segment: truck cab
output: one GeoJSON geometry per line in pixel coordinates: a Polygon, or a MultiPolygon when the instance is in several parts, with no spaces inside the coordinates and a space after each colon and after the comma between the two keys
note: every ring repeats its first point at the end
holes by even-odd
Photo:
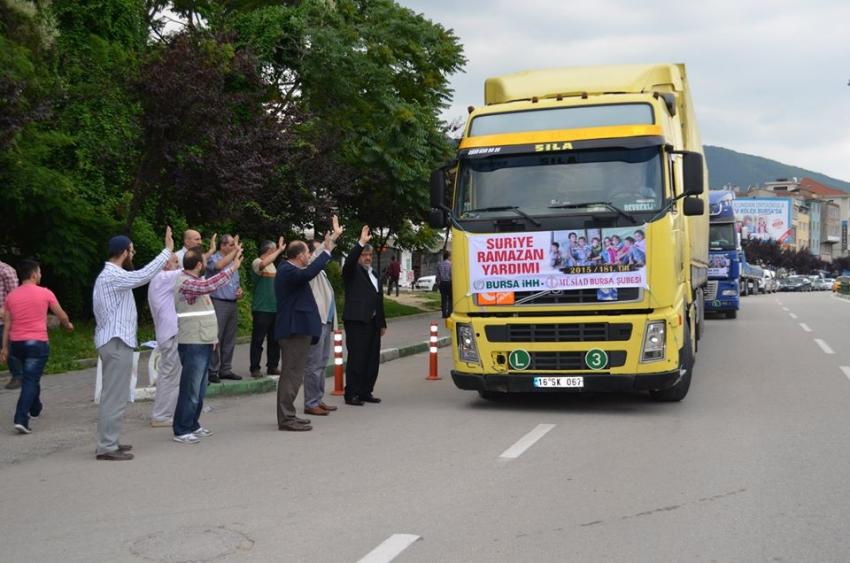
{"type": "Polygon", "coordinates": [[[530,71],[486,80],[484,107],[472,109],[456,160],[432,176],[432,226],[451,226],[453,313],[447,323],[453,335],[453,382],[461,389],[477,390],[485,399],[511,392],[648,391],[655,400],[682,400],[689,388],[697,340],[702,332],[703,296],[708,264],[707,173],[683,65],[665,64],[530,71]]]}
{"type": "Polygon", "coordinates": [[[733,192],[723,190],[710,192],[709,225],[709,257],[708,282],[705,291],[705,308],[706,312],[723,314],[729,318],[736,318],[738,314],[742,289],[742,281],[743,253],[734,213],[733,203],[735,196],[733,192]]]}

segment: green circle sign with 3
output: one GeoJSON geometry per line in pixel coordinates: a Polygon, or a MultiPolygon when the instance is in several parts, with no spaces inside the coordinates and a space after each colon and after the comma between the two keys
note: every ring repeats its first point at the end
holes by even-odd
{"type": "Polygon", "coordinates": [[[510,353],[508,359],[509,366],[513,369],[518,370],[526,370],[530,365],[530,354],[526,350],[518,349],[520,350],[515,350],[510,353]]]}
{"type": "Polygon", "coordinates": [[[600,370],[607,367],[609,359],[607,354],[604,350],[598,349],[590,349],[585,356],[585,362],[588,368],[592,370],[600,370]]]}

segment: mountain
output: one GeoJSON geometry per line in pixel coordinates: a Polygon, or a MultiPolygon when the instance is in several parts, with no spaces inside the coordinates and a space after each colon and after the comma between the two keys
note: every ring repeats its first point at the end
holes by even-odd
{"type": "Polygon", "coordinates": [[[729,184],[745,188],[752,185],[760,185],[767,181],[773,181],[779,178],[808,177],[828,186],[850,193],[850,183],[808,170],[761,157],[737,152],[720,147],[705,145],[704,150],[709,173],[709,180],[712,188],[719,188],[729,184]]]}

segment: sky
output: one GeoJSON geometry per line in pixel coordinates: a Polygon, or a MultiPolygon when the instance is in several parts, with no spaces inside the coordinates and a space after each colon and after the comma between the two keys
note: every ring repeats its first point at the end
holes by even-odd
{"type": "Polygon", "coordinates": [[[451,77],[455,98],[443,117],[448,120],[465,119],[467,105],[482,105],[485,78],[530,69],[593,65],[670,62],[686,64],[703,143],[757,155],[850,181],[850,1],[846,0],[704,0],[700,2],[675,2],[655,0],[595,0],[591,3],[554,0],[396,0],[401,4],[454,31],[464,46],[467,63],[463,71],[451,77]]]}

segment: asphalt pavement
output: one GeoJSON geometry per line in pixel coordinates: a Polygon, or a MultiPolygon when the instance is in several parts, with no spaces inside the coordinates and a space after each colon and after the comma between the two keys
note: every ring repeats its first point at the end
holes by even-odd
{"type": "MultiPolygon", "coordinates": [[[[193,446],[171,443],[169,431],[131,423],[121,442],[133,443],[136,460],[120,463],[95,461],[89,425],[86,445],[71,443],[48,454],[0,463],[0,560],[65,561],[390,561],[682,561],[850,561],[846,525],[850,518],[850,495],[845,472],[850,465],[850,303],[826,293],[751,295],[737,320],[708,319],[689,395],[682,403],[655,403],[643,395],[609,394],[520,397],[493,403],[454,388],[448,375],[450,351],[440,351],[441,381],[427,381],[427,353],[383,364],[375,394],[385,399],[380,405],[344,406],[327,417],[313,417],[314,431],[301,433],[278,432],[272,394],[215,399],[201,421],[216,434],[193,446]]],[[[27,440],[47,440],[60,421],[47,409],[30,436],[0,435],[0,450],[14,449],[27,440]]]]}

